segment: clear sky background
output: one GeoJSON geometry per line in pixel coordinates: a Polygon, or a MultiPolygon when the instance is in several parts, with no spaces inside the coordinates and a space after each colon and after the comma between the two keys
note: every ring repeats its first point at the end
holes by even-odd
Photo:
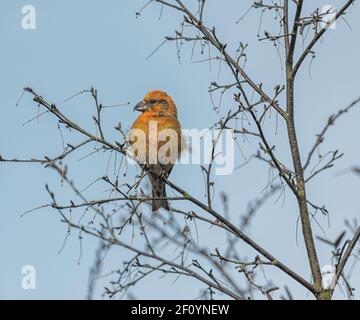
{"type": "MultiPolygon", "coordinates": [[[[21,125],[37,114],[37,108],[27,95],[15,106],[24,86],[30,86],[85,126],[91,129],[94,110],[90,99],[83,95],[62,104],[66,98],[79,91],[93,86],[98,89],[101,102],[111,104],[130,102],[128,107],[106,109],[104,116],[107,134],[115,138],[114,126],[120,121],[128,129],[135,117],[132,108],[150,89],[162,89],[171,94],[178,106],[180,119],[184,128],[207,128],[216,121],[217,115],[211,111],[211,103],[207,89],[210,82],[216,79],[218,68],[207,63],[192,63],[191,58],[191,46],[184,46],[179,64],[174,43],[166,43],[149,59],[145,59],[163,40],[165,35],[172,35],[181,22],[181,14],[165,8],[159,20],[160,9],[158,5],[149,6],[137,19],[135,13],[145,4],[144,0],[72,1],[67,0],[37,1],[2,0],[0,4],[0,38],[1,42],[0,69],[1,114],[0,119],[0,153],[5,157],[27,158],[58,154],[62,149],[60,136],[54,121],[47,116],[25,125],[21,125]],[[36,30],[24,30],[21,26],[21,8],[29,3],[36,8],[36,30]]],[[[86,295],[89,269],[93,261],[97,241],[86,236],[79,265],[79,244],[76,231],[72,234],[63,251],[59,254],[67,229],[55,211],[46,209],[20,217],[22,212],[50,201],[43,185],[48,182],[65,200],[71,194],[60,182],[56,174],[37,165],[0,164],[0,253],[0,298],[31,299],[84,299],[86,295]],[[21,268],[25,265],[34,265],[37,272],[37,290],[25,290],[21,288],[21,268]]],[[[334,30],[330,30],[316,49],[316,58],[309,73],[309,59],[305,64],[297,79],[296,110],[298,134],[301,144],[301,152],[304,157],[330,114],[347,105],[360,95],[360,43],[360,6],[356,3],[345,18],[351,28],[341,19],[334,30]]],[[[327,217],[319,217],[319,221],[330,239],[335,238],[344,227],[344,218],[351,220],[360,214],[359,191],[360,180],[346,170],[360,162],[358,138],[360,133],[359,123],[360,110],[356,110],[344,116],[329,133],[321,151],[338,149],[346,154],[332,170],[314,180],[308,187],[310,200],[319,205],[326,205],[330,215],[330,229],[327,217]]],[[[215,25],[219,37],[233,53],[240,42],[249,43],[247,71],[269,91],[284,80],[277,53],[272,44],[256,40],[260,12],[252,10],[239,24],[234,23],[248,10],[251,1],[208,0],[204,18],[209,27],[215,25]]],[[[296,223],[298,216],[294,199],[287,190],[285,201],[274,198],[257,214],[252,223],[251,236],[309,280],[310,275],[301,234],[296,242],[296,223]]],[[[268,167],[253,161],[233,175],[216,178],[215,206],[220,210],[219,192],[224,191],[229,195],[231,219],[237,224],[241,214],[245,213],[249,201],[259,196],[267,181],[268,167]]],[[[153,276],[142,283],[133,293],[139,298],[192,298],[198,296],[199,284],[192,279],[183,279],[173,284],[173,278],[163,279],[153,276]]],[[[76,157],[71,159],[71,172],[78,176],[76,180],[82,188],[106,171],[106,161],[100,154],[90,159],[79,162],[76,157]]],[[[173,181],[204,199],[201,170],[198,166],[179,166],[173,172],[173,181]]],[[[297,298],[310,298],[297,284],[277,272],[269,271],[268,275],[281,287],[288,283],[297,298]]],[[[115,249],[107,258],[104,272],[112,270],[130,255],[124,250],[115,249]]],[[[281,125],[273,142],[281,145],[277,153],[290,165],[284,129],[281,125]]],[[[207,228],[202,228],[202,243],[219,245],[224,239],[207,228]]],[[[331,255],[327,246],[317,242],[321,266],[329,264],[331,255]]],[[[249,143],[241,142],[242,152],[248,158],[254,151],[258,143],[254,140],[249,143]]],[[[345,1],[336,0],[316,1],[316,5],[332,4],[338,7],[345,1]]],[[[352,285],[360,289],[360,270],[356,268],[352,285]]],[[[231,96],[224,99],[224,112],[233,105],[231,96]]],[[[256,254],[245,246],[238,248],[251,258],[256,254]]],[[[232,79],[225,70],[221,77],[223,83],[232,79]]],[[[97,285],[97,298],[108,280],[97,285]]],[[[87,196],[99,198],[97,191],[89,189],[87,196]]],[[[238,152],[236,162],[241,165],[246,160],[238,152]]],[[[322,231],[314,224],[314,235],[323,235],[322,231]]],[[[305,1],[305,12],[315,1],[305,1]]],[[[343,294],[338,290],[336,298],[344,298],[343,294]]],[[[265,17],[263,24],[273,22],[265,17]]],[[[205,58],[197,55],[195,61],[205,58]]]]}

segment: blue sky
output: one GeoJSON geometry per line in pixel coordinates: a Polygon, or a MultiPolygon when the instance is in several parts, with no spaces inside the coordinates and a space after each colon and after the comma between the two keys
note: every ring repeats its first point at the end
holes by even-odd
{"type": "MultiPolygon", "coordinates": [[[[111,108],[104,111],[105,134],[115,137],[113,128],[119,121],[127,129],[136,118],[131,108],[151,89],[161,89],[168,92],[175,100],[179,110],[179,117],[184,128],[208,128],[216,121],[217,115],[211,111],[211,102],[207,90],[209,83],[217,77],[218,69],[215,64],[210,68],[208,63],[193,63],[204,58],[198,55],[191,62],[191,45],[184,45],[179,64],[174,43],[166,43],[150,59],[146,59],[167,35],[172,35],[181,22],[181,15],[166,8],[160,18],[160,6],[148,6],[138,18],[135,14],[146,1],[92,1],[79,0],[27,1],[8,0],[0,2],[0,39],[2,43],[0,66],[1,109],[0,126],[0,154],[6,157],[26,158],[61,153],[61,138],[53,120],[47,116],[26,125],[22,124],[37,114],[37,107],[27,95],[15,106],[24,86],[30,86],[87,128],[93,128],[91,117],[94,111],[90,98],[83,94],[63,104],[66,98],[79,91],[93,86],[98,89],[101,102],[106,105],[130,102],[129,107],[111,108]],[[35,6],[37,23],[36,30],[21,29],[21,8],[28,4],[35,6]]],[[[97,241],[88,237],[83,242],[83,251],[79,265],[79,244],[77,233],[73,232],[63,251],[59,254],[67,229],[55,211],[45,209],[19,217],[24,211],[49,202],[44,186],[47,182],[65,199],[71,195],[70,191],[63,187],[55,173],[36,165],[17,165],[0,163],[0,197],[1,203],[0,248],[3,258],[0,265],[0,298],[31,299],[82,299],[86,297],[88,274],[93,259],[97,241]],[[35,266],[37,271],[37,290],[25,290],[21,288],[21,267],[29,264],[35,266]]],[[[316,58],[309,69],[308,59],[297,78],[296,113],[301,152],[305,155],[330,114],[345,106],[360,95],[360,45],[357,40],[360,31],[359,4],[354,4],[346,18],[350,27],[341,19],[316,48],[316,58]]],[[[344,117],[330,130],[321,151],[338,149],[346,154],[332,170],[318,178],[307,187],[311,201],[327,207],[330,213],[330,229],[327,217],[318,218],[329,238],[334,238],[344,227],[344,218],[351,220],[358,216],[360,207],[358,199],[359,179],[345,170],[360,162],[358,143],[360,110],[356,110],[344,117]]],[[[235,23],[249,7],[251,1],[222,1],[208,0],[204,21],[210,26],[216,25],[218,37],[228,44],[229,51],[234,53],[240,41],[249,44],[248,51],[247,71],[269,91],[284,80],[277,51],[271,43],[256,41],[260,14],[252,9],[239,24],[235,23]]],[[[296,229],[297,213],[295,201],[287,190],[285,201],[273,199],[265,205],[253,220],[250,235],[308,279],[310,274],[301,237],[296,242],[296,229]]],[[[216,178],[215,207],[221,211],[219,192],[224,190],[229,196],[232,221],[238,222],[240,215],[246,211],[248,203],[259,195],[266,184],[269,169],[255,161],[232,175],[216,178]]],[[[190,298],[197,296],[199,285],[192,280],[174,281],[152,276],[133,292],[138,298],[190,298]]],[[[106,171],[106,158],[96,155],[90,159],[79,162],[76,157],[71,159],[71,170],[80,186],[84,187],[106,171]]],[[[173,172],[171,179],[204,200],[201,169],[197,166],[178,166],[173,172]]],[[[303,290],[278,272],[269,271],[268,277],[273,279],[280,287],[288,283],[298,298],[308,297],[303,290]]],[[[281,124],[273,142],[279,145],[278,154],[290,165],[284,128],[281,124]]],[[[123,249],[115,249],[109,254],[104,271],[111,270],[129,256],[123,249]]],[[[223,242],[224,238],[205,227],[201,229],[203,242],[210,247],[223,242]]],[[[238,153],[236,163],[243,164],[256,148],[257,141],[241,143],[242,155],[238,153]]],[[[322,266],[330,263],[330,248],[318,242],[320,262],[322,266]]],[[[317,5],[332,4],[338,8],[343,1],[317,1],[317,5]]],[[[233,105],[231,96],[223,98],[224,111],[233,105]]],[[[230,74],[223,68],[220,75],[224,82],[231,81],[230,74]]],[[[251,258],[255,253],[243,245],[240,249],[251,258]]],[[[87,196],[99,198],[98,190],[89,189],[87,196]]],[[[353,277],[353,286],[360,287],[360,277],[353,277]]],[[[101,294],[105,281],[97,286],[97,297],[101,294]]],[[[314,235],[323,235],[321,230],[314,224],[314,235]]],[[[273,21],[265,17],[262,25],[273,21]]],[[[273,133],[272,121],[267,129],[273,133]]],[[[336,298],[343,298],[338,291],[336,298]]],[[[305,10],[311,6],[308,0],[305,10]]]]}

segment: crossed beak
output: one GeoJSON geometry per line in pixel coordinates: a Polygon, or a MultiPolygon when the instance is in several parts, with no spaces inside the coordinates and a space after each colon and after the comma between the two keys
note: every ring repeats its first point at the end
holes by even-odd
{"type": "Polygon", "coordinates": [[[134,108],[134,112],[136,110],[140,112],[144,112],[148,110],[148,106],[147,106],[146,102],[142,101],[138,103],[137,103],[134,108]]]}

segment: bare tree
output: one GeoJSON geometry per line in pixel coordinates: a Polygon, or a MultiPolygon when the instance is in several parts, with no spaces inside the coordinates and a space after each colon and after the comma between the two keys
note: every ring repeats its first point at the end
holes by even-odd
{"type": "MultiPolygon", "coordinates": [[[[173,204],[169,211],[151,215],[149,211],[149,204],[153,198],[148,196],[144,184],[145,173],[140,170],[133,178],[128,176],[124,158],[129,155],[125,131],[120,123],[115,127],[121,139],[113,141],[106,136],[101,115],[106,106],[100,103],[97,90],[93,88],[80,92],[93,98],[96,112],[93,118],[97,130],[90,131],[64,114],[57,105],[30,88],[24,88],[24,93],[31,96],[36,105],[42,106],[43,111],[36,118],[43,114],[51,115],[57,127],[66,130],[72,136],[83,137],[79,143],[66,142],[62,154],[42,158],[11,159],[0,156],[0,162],[36,163],[55,170],[59,176],[74,192],[78,200],[60,201],[49,185],[45,187],[52,201],[42,207],[56,209],[69,230],[78,230],[80,239],[84,234],[100,239],[100,244],[94,265],[91,270],[88,297],[92,298],[95,281],[101,274],[102,261],[110,248],[118,246],[132,252],[133,256],[109,276],[113,278],[104,294],[110,297],[121,297],[150,274],[158,273],[164,276],[191,277],[205,285],[200,297],[213,299],[216,291],[234,299],[252,298],[257,291],[271,300],[274,292],[281,289],[269,279],[264,283],[257,282],[257,276],[266,270],[275,269],[292,279],[320,300],[331,299],[340,279],[344,282],[350,298],[353,294],[349,277],[345,275],[344,270],[356,247],[360,234],[360,227],[355,223],[345,222],[353,234],[352,239],[346,239],[343,231],[335,241],[318,237],[319,241],[327,242],[332,248],[335,270],[330,286],[324,284],[311,224],[317,219],[310,209],[327,214],[326,207],[310,202],[306,187],[308,182],[330,169],[343,155],[336,150],[328,153],[310,170],[316,160],[315,156],[327,133],[339,118],[360,104],[360,97],[329,117],[316,137],[312,147],[307,153],[301,154],[295,123],[296,97],[296,76],[306,60],[314,58],[316,46],[331,25],[337,20],[343,18],[355,0],[344,1],[343,6],[336,12],[321,12],[317,7],[311,12],[303,12],[304,0],[254,1],[251,8],[276,17],[280,27],[277,31],[265,30],[258,40],[273,42],[283,60],[284,82],[277,85],[272,92],[266,92],[259,79],[254,79],[246,70],[245,66],[247,46],[241,42],[235,54],[231,53],[227,45],[217,35],[216,27],[208,26],[204,18],[207,1],[151,0],[136,14],[140,15],[150,5],[160,6],[162,13],[165,7],[176,11],[182,19],[180,26],[172,36],[167,36],[164,42],[175,42],[179,57],[184,43],[193,43],[193,52],[199,51],[200,56],[208,47],[213,51],[204,61],[214,61],[231,73],[233,78],[232,83],[220,83],[221,79],[212,82],[209,87],[211,99],[218,93],[220,100],[225,94],[233,96],[233,106],[223,114],[218,110],[219,120],[210,127],[221,130],[232,129],[237,137],[258,141],[258,146],[249,161],[258,161],[275,173],[266,187],[266,191],[253,202],[239,224],[233,222],[238,216],[229,212],[227,195],[222,193],[223,211],[215,211],[212,200],[214,191],[213,170],[217,140],[213,139],[211,163],[200,167],[205,177],[205,200],[195,197],[192,190],[186,190],[169,179],[163,178],[174,195],[167,199],[173,204]],[[303,275],[249,236],[247,230],[255,213],[273,195],[282,195],[287,188],[296,202],[311,275],[303,275]],[[90,184],[108,185],[109,195],[101,199],[89,199],[70,177],[66,161],[71,154],[80,153],[88,144],[94,148],[87,156],[100,151],[104,153],[104,162],[113,163],[117,173],[112,177],[104,175],[90,184]],[[280,146],[272,144],[273,134],[264,125],[271,114],[275,114],[276,127],[281,120],[285,125],[292,164],[288,164],[278,156],[277,151],[280,146]],[[198,224],[210,227],[224,235],[227,246],[221,248],[211,245],[209,250],[207,240],[198,241],[198,224]],[[243,257],[238,247],[244,243],[252,248],[253,258],[243,257]],[[126,242],[121,235],[130,231],[137,235],[135,244],[126,242]],[[175,205],[180,201],[186,203],[187,210],[180,209],[175,205]],[[82,212],[79,218],[74,218],[74,211],[82,212]]],[[[282,296],[286,298],[294,298],[287,285],[282,296]]],[[[214,109],[220,108],[214,103],[214,109]]]]}

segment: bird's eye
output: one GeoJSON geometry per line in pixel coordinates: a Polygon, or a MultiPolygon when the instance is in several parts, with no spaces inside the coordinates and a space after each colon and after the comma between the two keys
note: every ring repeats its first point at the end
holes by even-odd
{"type": "Polygon", "coordinates": [[[154,100],[149,100],[148,104],[149,103],[150,104],[154,104],[158,101],[154,100]]]}

